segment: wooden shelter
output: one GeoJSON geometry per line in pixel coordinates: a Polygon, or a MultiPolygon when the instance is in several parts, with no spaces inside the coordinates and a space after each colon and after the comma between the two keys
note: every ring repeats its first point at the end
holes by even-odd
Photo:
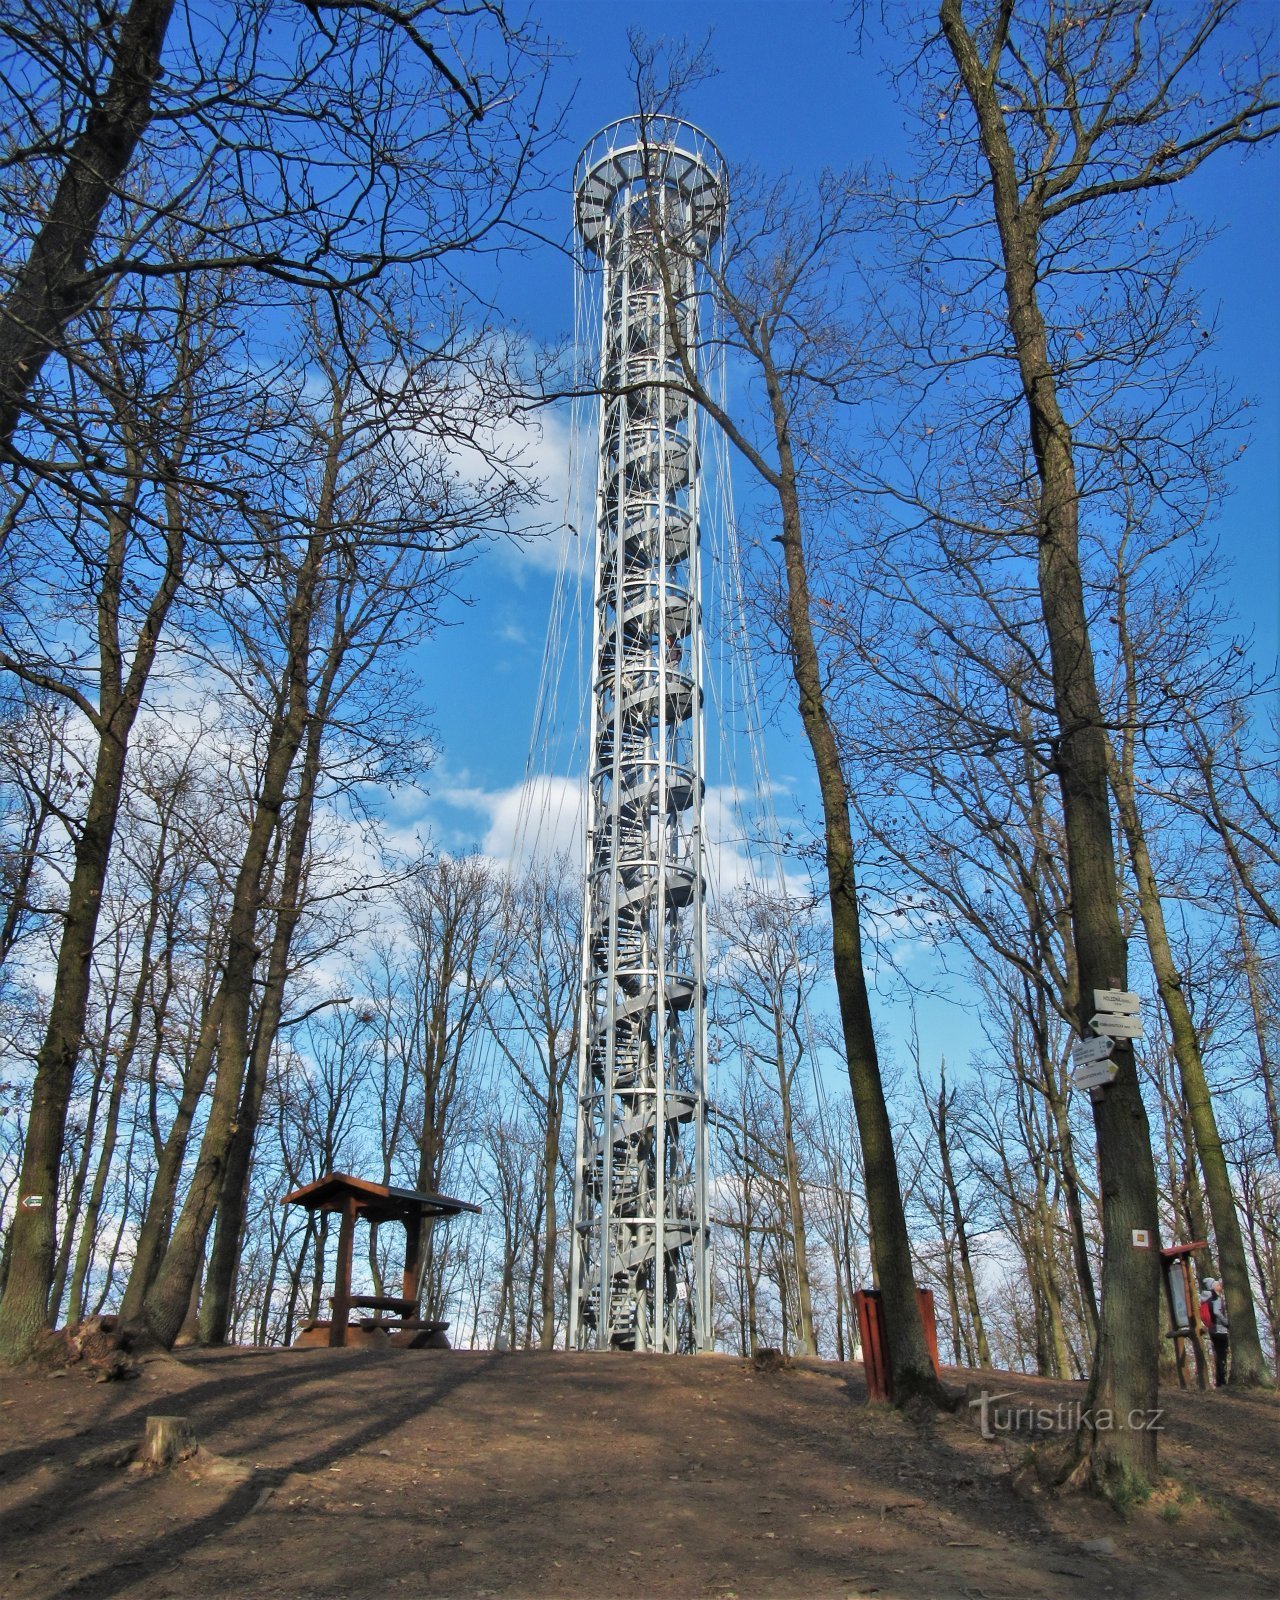
{"type": "Polygon", "coordinates": [[[294,1344],[340,1347],[350,1343],[376,1343],[415,1348],[434,1343],[448,1345],[443,1336],[448,1323],[425,1321],[420,1317],[418,1281],[428,1224],[466,1212],[479,1213],[479,1206],[455,1198],[384,1185],[340,1173],[331,1173],[286,1195],[281,1204],[296,1204],[311,1212],[335,1213],[341,1218],[331,1320],[310,1320],[301,1330],[294,1344]],[[399,1222],[407,1232],[401,1296],[356,1296],[351,1288],[355,1223],[363,1217],[374,1233],[383,1222],[399,1222]],[[351,1323],[351,1311],[366,1313],[351,1323]]]}

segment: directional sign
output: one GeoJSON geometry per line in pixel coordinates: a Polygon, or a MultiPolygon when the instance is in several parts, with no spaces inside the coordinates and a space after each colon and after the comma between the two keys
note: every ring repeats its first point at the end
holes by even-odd
{"type": "Polygon", "coordinates": [[[26,1209],[37,1209],[42,1207],[43,1203],[43,1196],[36,1194],[29,1194],[22,1197],[21,1202],[21,1206],[26,1209]]]}
{"type": "Polygon", "coordinates": [[[1108,1085],[1113,1082],[1118,1069],[1114,1062],[1106,1061],[1091,1064],[1076,1071],[1073,1075],[1072,1081],[1075,1087],[1085,1090],[1108,1085]]]}
{"type": "Polygon", "coordinates": [[[1094,1003],[1096,1008],[1101,1011],[1131,1013],[1139,1012],[1141,1004],[1141,997],[1135,993],[1113,989],[1093,990],[1094,1003]]]}
{"type": "Polygon", "coordinates": [[[1105,1060],[1109,1057],[1114,1046],[1114,1038],[1103,1036],[1079,1040],[1072,1047],[1071,1052],[1073,1065],[1077,1068],[1082,1068],[1092,1063],[1105,1060]]]}
{"type": "Polygon", "coordinates": [[[1113,1039],[1140,1039],[1144,1036],[1141,1018],[1136,1014],[1108,1013],[1099,1013],[1090,1019],[1090,1025],[1098,1035],[1108,1035],[1113,1039]]]}

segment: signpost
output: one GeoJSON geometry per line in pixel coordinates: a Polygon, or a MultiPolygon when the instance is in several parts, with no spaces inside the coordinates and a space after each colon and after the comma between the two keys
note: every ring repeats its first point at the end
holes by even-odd
{"type": "Polygon", "coordinates": [[[1117,1064],[1109,1060],[1103,1060],[1078,1068],[1073,1075],[1072,1082],[1075,1087],[1085,1090],[1107,1086],[1113,1081],[1118,1070],[1117,1064]]]}
{"type": "Polygon", "coordinates": [[[1073,1065],[1077,1070],[1108,1059],[1114,1046],[1114,1040],[1106,1035],[1080,1040],[1073,1044],[1071,1052],[1073,1065]]]}
{"type": "Polygon", "coordinates": [[[1097,989],[1093,991],[1094,1005],[1101,1011],[1137,1014],[1140,1009],[1141,997],[1136,993],[1112,989],[1097,989]]]}
{"type": "Polygon", "coordinates": [[[1083,1038],[1072,1045],[1073,1085],[1082,1090],[1100,1089],[1113,1082],[1119,1065],[1109,1058],[1117,1040],[1142,1039],[1143,1032],[1140,1014],[1141,997],[1132,992],[1116,989],[1095,989],[1092,995],[1097,1012],[1089,1021],[1094,1037],[1083,1038]]]}
{"type": "Polygon", "coordinates": [[[1137,994],[1117,989],[1094,989],[1093,994],[1094,1003],[1098,1010],[1089,1022],[1095,1034],[1108,1036],[1112,1039],[1139,1039],[1144,1037],[1139,1013],[1141,1001],[1137,994]]]}
{"type": "Polygon", "coordinates": [[[1141,1039],[1143,1035],[1142,1021],[1137,1014],[1097,1013],[1089,1021],[1096,1034],[1109,1036],[1113,1039],[1141,1039]]]}

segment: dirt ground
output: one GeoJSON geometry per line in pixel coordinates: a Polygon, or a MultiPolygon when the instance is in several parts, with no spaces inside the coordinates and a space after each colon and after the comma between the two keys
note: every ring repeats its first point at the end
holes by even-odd
{"type": "MultiPolygon", "coordinates": [[[[993,1600],[997,1597],[1280,1597],[1280,1397],[1170,1393],[1161,1447],[1170,1486],[1126,1519],[1086,1498],[1053,1499],[1031,1488],[1025,1430],[983,1440],[973,1412],[920,1425],[881,1407],[867,1408],[861,1368],[813,1361],[764,1372],[737,1358],[506,1353],[227,1350],[148,1360],[137,1380],[97,1384],[81,1372],[7,1377],[0,1393],[0,1593],[7,1597],[285,1597],[308,1600],[355,1596],[878,1596],[882,1600],[993,1600]],[[152,1476],[126,1463],[149,1414],[186,1416],[202,1448],[173,1470],[152,1476]]],[[[1046,1410],[1079,1401],[1084,1386],[999,1375],[997,1424],[1017,1402],[1046,1410]]],[[[949,1369],[943,1375],[960,1385],[981,1376],[949,1369]]]]}

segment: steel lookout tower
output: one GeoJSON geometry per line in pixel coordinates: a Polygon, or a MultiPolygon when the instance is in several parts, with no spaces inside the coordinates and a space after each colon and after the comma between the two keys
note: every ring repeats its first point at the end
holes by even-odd
{"type": "Polygon", "coordinates": [[[706,1095],[703,666],[700,578],[698,417],[683,385],[678,347],[697,360],[703,267],[722,232],[726,191],[723,162],[714,145],[697,128],[676,119],[637,117],[611,124],[595,137],[578,161],[574,187],[579,269],[599,285],[598,417],[586,869],[569,1330],[569,1347],[693,1352],[711,1346],[706,1095]]]}

